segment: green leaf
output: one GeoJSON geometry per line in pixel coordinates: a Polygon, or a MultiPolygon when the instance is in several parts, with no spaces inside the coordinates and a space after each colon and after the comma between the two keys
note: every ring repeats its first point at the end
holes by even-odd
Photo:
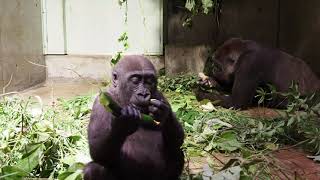
{"type": "Polygon", "coordinates": [[[213,0],[202,0],[202,7],[205,14],[208,14],[210,10],[213,6],[213,0]]]}
{"type": "Polygon", "coordinates": [[[264,102],[264,98],[265,97],[261,96],[258,102],[258,104],[262,104],[264,102]]]}
{"type": "Polygon", "coordinates": [[[118,0],[118,4],[121,6],[128,0],[118,0]]]}
{"type": "Polygon", "coordinates": [[[75,156],[67,156],[62,159],[62,163],[66,164],[70,166],[74,164],[76,160],[75,156]]]}
{"type": "Polygon", "coordinates": [[[61,180],[81,180],[82,178],[82,169],[84,168],[84,164],[82,163],[74,163],[73,165],[69,167],[67,171],[60,174],[59,173],[58,179],[61,180]]]}
{"type": "Polygon", "coordinates": [[[45,142],[50,138],[50,134],[43,132],[39,132],[37,133],[38,135],[38,141],[41,142],[45,142]]]}
{"type": "Polygon", "coordinates": [[[82,178],[82,171],[81,170],[77,170],[77,171],[73,173],[66,178],[64,179],[67,180],[81,180],[82,178]]]}
{"type": "Polygon", "coordinates": [[[237,150],[241,148],[242,145],[239,141],[238,143],[237,137],[234,131],[224,131],[220,136],[220,138],[217,143],[217,146],[220,147],[220,150],[223,150],[231,152],[237,150]]]}
{"type": "Polygon", "coordinates": [[[68,172],[64,172],[58,175],[58,180],[64,180],[69,176],[73,174],[75,172],[70,172],[66,171],[68,172]]]}
{"type": "Polygon", "coordinates": [[[266,148],[273,151],[278,149],[278,145],[273,143],[266,143],[265,146],[266,148]]]}
{"type": "Polygon", "coordinates": [[[192,11],[195,7],[195,0],[187,0],[185,6],[189,11],[192,11]]]}
{"type": "Polygon", "coordinates": [[[252,156],[253,153],[248,149],[246,148],[242,148],[241,151],[241,153],[244,158],[248,158],[248,157],[252,156]]]}
{"type": "Polygon", "coordinates": [[[290,117],[290,119],[288,121],[287,125],[288,127],[292,125],[295,120],[295,118],[294,117],[290,117]]]}
{"type": "Polygon", "coordinates": [[[240,179],[240,174],[242,170],[240,166],[236,166],[229,168],[218,173],[212,176],[211,179],[218,180],[227,180],[225,179],[231,180],[235,180],[240,179]]]}
{"type": "Polygon", "coordinates": [[[43,153],[44,148],[45,148],[43,144],[39,144],[37,148],[32,151],[27,153],[29,155],[25,157],[16,163],[18,164],[14,165],[19,168],[28,173],[29,173],[35,168],[39,165],[39,160],[43,153]]]}
{"type": "Polygon", "coordinates": [[[32,147],[30,151],[23,155],[22,159],[19,161],[18,161],[16,165],[12,166],[7,166],[1,169],[4,173],[4,175],[9,176],[5,179],[11,179],[9,177],[13,176],[13,179],[20,179],[17,177],[25,177],[29,175],[33,169],[37,167],[40,161],[41,160],[39,160],[42,155],[44,147],[44,145],[43,144],[37,144],[39,145],[34,145],[30,146],[32,147]]]}
{"type": "Polygon", "coordinates": [[[14,180],[18,180],[29,175],[30,174],[21,169],[15,166],[6,166],[1,169],[2,171],[2,176],[0,176],[0,179],[14,180]]]}
{"type": "Polygon", "coordinates": [[[68,168],[68,171],[70,171],[74,172],[78,170],[81,170],[86,166],[82,163],[79,162],[75,163],[68,168]]]}
{"type": "Polygon", "coordinates": [[[104,107],[106,111],[111,113],[113,112],[111,108],[109,106],[110,102],[110,98],[109,97],[106,93],[100,92],[99,98],[100,102],[100,105],[101,103],[104,107]]]}
{"type": "Polygon", "coordinates": [[[212,150],[213,148],[213,143],[208,143],[210,144],[203,149],[208,152],[212,150]]]}
{"type": "Polygon", "coordinates": [[[258,126],[258,130],[261,131],[264,129],[263,123],[260,121],[259,120],[258,126]]]}
{"type": "Polygon", "coordinates": [[[75,144],[77,141],[81,140],[81,136],[79,135],[72,135],[67,138],[69,139],[71,143],[75,144]]]}

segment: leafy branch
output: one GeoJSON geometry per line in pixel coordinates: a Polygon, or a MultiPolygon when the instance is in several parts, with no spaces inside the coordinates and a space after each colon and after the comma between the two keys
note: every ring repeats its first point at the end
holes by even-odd
{"type": "MultiPolygon", "coordinates": [[[[111,64],[114,65],[122,58],[124,51],[127,51],[129,48],[128,38],[128,34],[127,31],[124,31],[120,36],[118,39],[118,42],[122,44],[122,47],[123,49],[119,51],[113,56],[111,60],[111,64]]],[[[118,2],[120,6],[121,7],[125,6],[125,12],[124,19],[125,25],[127,25],[128,17],[128,4],[127,0],[119,0],[118,2]]]]}
{"type": "Polygon", "coordinates": [[[192,26],[192,20],[194,16],[201,14],[206,14],[206,15],[213,12],[215,13],[216,20],[219,25],[219,15],[221,8],[222,4],[222,0],[186,0],[185,3],[185,7],[189,14],[185,21],[183,22],[183,26],[187,26],[188,27],[192,26]]]}

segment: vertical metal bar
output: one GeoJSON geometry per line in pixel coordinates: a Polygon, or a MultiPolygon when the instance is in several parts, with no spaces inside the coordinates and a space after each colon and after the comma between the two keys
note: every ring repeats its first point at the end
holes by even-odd
{"type": "Polygon", "coordinates": [[[67,44],[68,46],[67,37],[67,29],[66,25],[67,27],[66,13],[67,15],[66,11],[67,7],[66,9],[66,0],[61,0],[64,2],[62,2],[63,22],[63,31],[64,47],[64,54],[67,55],[68,53],[68,48],[67,44]]]}
{"type": "Polygon", "coordinates": [[[277,0],[277,23],[276,27],[277,25],[276,40],[276,48],[280,48],[280,32],[281,28],[280,30],[281,22],[281,0],[277,0]]]}
{"type": "Polygon", "coordinates": [[[48,52],[48,41],[47,24],[47,0],[42,0],[40,1],[41,5],[41,9],[42,13],[41,14],[42,30],[42,36],[43,50],[43,54],[47,54],[48,52]]]}
{"type": "Polygon", "coordinates": [[[168,44],[168,16],[169,10],[168,6],[169,6],[168,0],[163,0],[162,5],[163,3],[163,10],[162,14],[163,18],[162,21],[163,25],[163,29],[162,32],[163,36],[162,40],[163,38],[162,49],[162,54],[164,54],[165,49],[165,45],[168,44]]]}
{"type": "Polygon", "coordinates": [[[160,46],[159,50],[160,49],[159,55],[163,55],[163,51],[164,37],[164,32],[163,34],[164,30],[163,31],[164,27],[164,21],[163,23],[164,17],[163,19],[164,13],[163,15],[164,9],[164,4],[163,0],[160,0],[160,14],[159,12],[160,20],[160,43],[159,48],[160,46]]]}

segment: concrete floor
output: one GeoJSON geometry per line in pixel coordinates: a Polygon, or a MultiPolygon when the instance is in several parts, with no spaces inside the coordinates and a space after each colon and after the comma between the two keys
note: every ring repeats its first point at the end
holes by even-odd
{"type": "MultiPolygon", "coordinates": [[[[24,97],[33,96],[39,96],[42,100],[45,105],[54,105],[58,98],[66,98],[66,99],[81,95],[95,94],[99,92],[99,87],[102,87],[97,83],[92,83],[88,81],[76,82],[68,81],[64,80],[60,81],[51,81],[49,80],[45,83],[37,86],[26,90],[21,93],[24,97]]],[[[285,177],[307,177],[307,179],[320,179],[320,166],[305,156],[308,155],[296,149],[290,148],[291,149],[279,152],[275,151],[274,155],[283,163],[278,165],[284,169],[285,169],[285,177]],[[300,153],[298,159],[296,153],[300,153]],[[284,159],[281,157],[287,157],[284,159]],[[291,164],[297,164],[294,166],[291,164]]],[[[259,117],[260,116],[273,118],[274,117],[279,116],[278,112],[272,109],[264,108],[254,108],[243,112],[254,117],[259,117]]],[[[206,160],[204,158],[200,158],[200,163],[198,157],[198,160],[192,160],[190,167],[192,172],[196,172],[203,169],[203,164],[206,164],[206,160]]],[[[281,175],[277,170],[273,174],[277,177],[282,177],[283,171],[281,175]]],[[[224,158],[219,156],[221,161],[224,158]]]]}
{"type": "Polygon", "coordinates": [[[68,99],[79,95],[84,95],[95,94],[99,92],[99,85],[98,83],[94,83],[82,81],[80,82],[56,81],[52,81],[48,80],[48,81],[44,83],[34,87],[28,89],[23,91],[21,94],[25,97],[32,96],[39,96],[42,100],[45,105],[50,105],[54,104],[57,100],[59,98],[64,98],[68,99]]]}

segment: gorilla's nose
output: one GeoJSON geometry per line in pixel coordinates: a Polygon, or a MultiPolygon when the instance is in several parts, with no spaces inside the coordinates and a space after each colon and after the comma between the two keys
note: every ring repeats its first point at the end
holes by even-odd
{"type": "Polygon", "coordinates": [[[150,93],[138,93],[138,96],[143,99],[148,101],[150,99],[151,95],[150,93]]]}
{"type": "Polygon", "coordinates": [[[151,99],[151,94],[149,93],[138,93],[136,97],[136,101],[137,102],[133,103],[141,107],[147,106],[149,105],[150,97],[151,99]]]}

